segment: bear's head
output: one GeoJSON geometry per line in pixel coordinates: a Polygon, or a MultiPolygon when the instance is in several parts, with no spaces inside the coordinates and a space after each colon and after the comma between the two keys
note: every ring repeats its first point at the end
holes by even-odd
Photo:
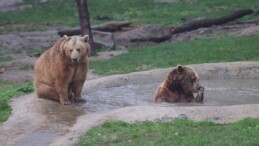
{"type": "Polygon", "coordinates": [[[186,94],[190,94],[198,92],[201,86],[199,83],[199,77],[197,73],[192,69],[187,67],[184,67],[180,65],[177,66],[177,67],[170,72],[167,78],[168,82],[169,80],[170,87],[172,90],[176,90],[180,92],[184,92],[186,94]]]}
{"type": "Polygon", "coordinates": [[[64,42],[65,40],[63,47],[61,48],[67,58],[69,58],[71,62],[76,63],[83,61],[86,57],[90,49],[90,45],[88,43],[89,38],[88,35],[82,36],[84,37],[77,36],[73,36],[69,37],[65,35],[64,36],[64,42]]]}

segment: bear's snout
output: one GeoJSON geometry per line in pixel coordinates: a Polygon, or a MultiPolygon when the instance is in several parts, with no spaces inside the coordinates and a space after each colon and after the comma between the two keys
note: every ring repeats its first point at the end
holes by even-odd
{"type": "Polygon", "coordinates": [[[71,60],[74,62],[77,62],[77,58],[75,58],[71,60]]]}
{"type": "Polygon", "coordinates": [[[192,93],[193,91],[193,93],[197,93],[200,89],[202,86],[198,83],[197,82],[194,86],[192,93]]]}
{"type": "Polygon", "coordinates": [[[77,51],[73,51],[71,55],[71,59],[75,64],[77,62],[79,58],[78,57],[78,52],[77,51]]]}

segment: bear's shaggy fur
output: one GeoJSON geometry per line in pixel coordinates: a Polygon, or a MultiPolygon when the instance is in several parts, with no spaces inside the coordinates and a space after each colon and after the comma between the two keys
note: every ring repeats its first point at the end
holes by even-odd
{"type": "Polygon", "coordinates": [[[187,67],[179,66],[176,67],[176,68],[171,71],[167,77],[167,79],[163,81],[161,85],[157,88],[154,95],[155,101],[156,103],[167,102],[173,103],[174,102],[190,102],[194,101],[198,102],[202,102],[203,98],[204,87],[200,86],[199,81],[199,77],[197,73],[192,69],[187,67]],[[197,93],[198,91],[198,96],[194,97],[193,93],[197,93]]]}
{"type": "Polygon", "coordinates": [[[87,55],[90,49],[88,42],[89,37],[86,35],[82,37],[76,36],[71,37],[65,36],[56,42],[52,47],[42,54],[35,64],[34,69],[34,84],[38,97],[42,98],[47,99],[58,101],[62,104],[67,105],[71,104],[72,101],[80,102],[84,102],[85,100],[81,98],[81,91],[84,83],[86,79],[86,75],[88,70],[88,59],[87,55]]]}

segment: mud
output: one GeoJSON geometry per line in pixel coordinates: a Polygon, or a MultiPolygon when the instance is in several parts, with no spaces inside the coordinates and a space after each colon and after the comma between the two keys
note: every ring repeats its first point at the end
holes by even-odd
{"type": "Polygon", "coordinates": [[[207,120],[219,123],[226,123],[236,121],[248,117],[259,118],[259,103],[258,99],[259,87],[259,62],[236,62],[234,63],[219,63],[211,64],[189,65],[197,71],[201,78],[201,82],[205,87],[205,100],[203,104],[154,104],[152,101],[152,92],[161,81],[165,78],[167,74],[172,68],[164,69],[160,69],[123,75],[116,75],[87,81],[84,87],[83,92],[84,97],[88,102],[84,104],[74,104],[71,106],[64,106],[56,102],[36,98],[35,94],[28,95],[15,98],[10,103],[13,109],[11,116],[0,128],[0,137],[1,145],[51,145],[55,146],[60,145],[71,145],[77,142],[80,136],[93,127],[103,123],[108,120],[120,120],[128,122],[159,121],[169,121],[176,118],[185,118],[198,121],[207,120]]]}

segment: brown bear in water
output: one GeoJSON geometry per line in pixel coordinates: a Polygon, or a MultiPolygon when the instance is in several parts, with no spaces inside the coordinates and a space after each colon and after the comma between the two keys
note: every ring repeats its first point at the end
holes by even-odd
{"type": "Polygon", "coordinates": [[[194,102],[192,101],[198,102],[202,102],[203,100],[204,91],[204,87],[200,86],[198,74],[192,69],[187,67],[179,66],[178,66],[170,72],[166,80],[163,81],[161,85],[157,88],[154,95],[155,101],[156,103],[167,102],[173,103],[174,102],[194,102]],[[194,97],[193,93],[198,93],[197,97],[194,97]]]}
{"type": "Polygon", "coordinates": [[[35,65],[34,70],[34,84],[38,97],[42,98],[47,99],[58,101],[62,104],[67,105],[71,104],[72,101],[80,102],[84,102],[85,100],[81,98],[81,91],[84,83],[86,79],[86,75],[88,70],[88,59],[87,55],[90,49],[88,42],[89,37],[86,35],[82,37],[76,36],[68,37],[66,35],[59,40],[49,49],[40,56],[35,65]]]}

